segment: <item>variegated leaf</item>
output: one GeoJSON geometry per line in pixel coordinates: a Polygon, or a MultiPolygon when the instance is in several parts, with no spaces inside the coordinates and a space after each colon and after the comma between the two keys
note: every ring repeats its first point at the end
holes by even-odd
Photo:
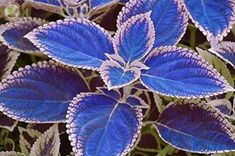
{"type": "Polygon", "coordinates": [[[220,94],[231,91],[234,91],[234,89],[216,70],[203,59],[194,52],[187,49],[174,47],[164,47],[157,49],[153,50],[152,54],[148,58],[145,63],[149,68],[148,70],[143,70],[141,76],[141,80],[145,87],[155,92],[165,95],[186,98],[191,98],[206,97],[214,95],[220,94]]]}
{"type": "Polygon", "coordinates": [[[129,84],[137,80],[140,76],[140,69],[136,67],[132,67],[128,68],[123,67],[116,62],[112,60],[108,60],[104,62],[100,68],[100,73],[103,80],[109,89],[120,88],[129,84]]]}
{"type": "Polygon", "coordinates": [[[104,87],[101,87],[97,88],[101,93],[107,96],[116,100],[119,100],[121,97],[121,93],[117,90],[107,90],[109,89],[104,87]]]}
{"type": "Polygon", "coordinates": [[[132,17],[122,24],[122,25],[118,30],[115,35],[113,43],[114,47],[115,53],[120,55],[124,60],[127,64],[129,64],[134,61],[142,58],[149,53],[153,46],[155,38],[155,32],[153,23],[150,17],[151,12],[149,12],[145,14],[140,14],[132,17]]]}
{"type": "Polygon", "coordinates": [[[224,36],[226,36],[229,31],[232,27],[232,26],[235,22],[235,1],[233,0],[202,0],[198,1],[192,0],[184,0],[185,4],[185,5],[192,20],[195,24],[207,37],[209,41],[213,39],[222,40],[224,36]]]}
{"type": "Polygon", "coordinates": [[[58,126],[56,123],[54,126],[53,126],[41,135],[36,141],[33,145],[31,149],[30,156],[58,156],[59,154],[60,142],[58,126]]]}
{"type": "Polygon", "coordinates": [[[217,44],[215,49],[210,49],[210,52],[214,53],[216,55],[222,59],[227,62],[232,66],[235,68],[235,42],[225,41],[224,42],[220,42],[218,45],[217,44]]]}
{"type": "Polygon", "coordinates": [[[89,69],[97,70],[106,58],[105,53],[111,54],[115,52],[114,51],[112,45],[112,39],[108,32],[96,24],[90,21],[82,19],[65,19],[64,21],[60,20],[56,22],[52,22],[29,33],[26,37],[36,45],[40,50],[45,52],[48,56],[58,61],[71,66],[89,69]]]}
{"type": "Polygon", "coordinates": [[[85,155],[97,155],[101,156],[114,155],[125,155],[131,148],[136,140],[137,137],[140,132],[142,117],[141,109],[136,107],[132,107],[132,105],[127,103],[121,103],[107,96],[101,94],[87,93],[81,93],[75,98],[70,105],[68,112],[67,119],[67,127],[69,136],[73,150],[77,156],[85,155]]]}
{"type": "Polygon", "coordinates": [[[25,35],[34,29],[47,22],[41,19],[28,17],[23,17],[25,18],[20,18],[3,25],[0,26],[0,41],[2,41],[4,45],[5,45],[12,49],[25,53],[31,54],[35,54],[41,53],[38,48],[31,43],[28,39],[24,38],[25,35]]]}
{"type": "Polygon", "coordinates": [[[233,107],[232,109],[232,105],[230,101],[226,99],[215,99],[217,100],[213,100],[207,103],[209,105],[213,107],[222,113],[224,116],[229,117],[231,115],[233,107]]]}
{"type": "Polygon", "coordinates": [[[27,66],[16,71],[0,84],[0,109],[3,113],[12,118],[18,120],[26,122],[46,123],[63,122],[65,119],[67,109],[69,103],[76,94],[81,92],[88,91],[87,85],[80,73],[76,70],[63,65],[61,65],[53,61],[48,62],[41,62],[37,64],[33,64],[32,66],[27,66]]]}
{"type": "Polygon", "coordinates": [[[0,80],[4,79],[5,78],[9,75],[12,70],[12,69],[14,66],[19,55],[20,54],[9,49],[7,48],[9,47],[2,45],[0,42],[0,80]]]}
{"type": "Polygon", "coordinates": [[[206,154],[227,152],[235,150],[235,140],[234,129],[230,123],[219,113],[207,104],[203,103],[176,103],[168,105],[162,113],[159,120],[156,124],[156,126],[161,137],[161,138],[169,144],[179,149],[195,153],[204,153],[206,154]]]}
{"type": "Polygon", "coordinates": [[[126,21],[133,16],[134,16],[141,13],[145,13],[151,11],[151,18],[153,21],[155,29],[156,37],[154,47],[167,46],[173,45],[177,44],[185,32],[187,27],[188,19],[186,12],[186,11],[181,0],[130,0],[125,6],[120,13],[118,17],[117,23],[117,27],[119,27],[126,21]]]}

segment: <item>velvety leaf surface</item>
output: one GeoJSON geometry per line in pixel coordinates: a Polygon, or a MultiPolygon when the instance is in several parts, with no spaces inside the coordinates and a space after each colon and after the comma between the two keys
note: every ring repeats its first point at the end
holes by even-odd
{"type": "Polygon", "coordinates": [[[26,122],[35,122],[39,123],[56,122],[61,122],[65,120],[66,113],[69,103],[75,95],[81,92],[88,91],[87,85],[77,70],[64,66],[54,62],[55,61],[45,62],[31,65],[24,68],[20,68],[19,71],[15,72],[0,84],[0,109],[3,113],[12,118],[18,120],[26,122]]]}
{"type": "Polygon", "coordinates": [[[9,49],[8,48],[7,46],[3,45],[0,43],[0,80],[1,80],[7,77],[10,73],[15,64],[17,59],[19,55],[20,54],[9,49]]]}
{"type": "Polygon", "coordinates": [[[222,42],[217,45],[218,47],[214,50],[211,49],[210,51],[215,54],[222,59],[227,62],[235,68],[235,42],[228,42],[230,41],[226,42],[227,41],[223,42],[222,42]]]}
{"type": "Polygon", "coordinates": [[[140,69],[134,67],[127,69],[126,68],[121,66],[117,63],[116,62],[111,60],[106,60],[102,65],[100,69],[100,73],[103,80],[109,89],[120,88],[129,84],[137,80],[140,76],[140,69]]]}
{"type": "Polygon", "coordinates": [[[23,17],[25,18],[20,18],[16,20],[0,26],[0,41],[2,41],[4,45],[5,45],[12,49],[25,53],[30,53],[28,54],[36,53],[40,53],[38,48],[31,43],[27,38],[24,38],[25,35],[34,29],[47,22],[43,21],[45,20],[35,18],[27,17],[23,17]]]}
{"type": "Polygon", "coordinates": [[[156,37],[154,47],[165,46],[173,45],[177,44],[185,32],[185,31],[187,27],[188,18],[182,2],[178,0],[130,0],[125,6],[120,13],[118,17],[117,24],[119,28],[125,21],[131,17],[141,13],[145,13],[151,11],[151,18],[153,21],[155,29],[156,37]]]}
{"type": "Polygon", "coordinates": [[[158,93],[165,95],[187,98],[192,98],[210,96],[215,95],[234,90],[225,79],[204,60],[194,52],[187,49],[180,48],[174,47],[162,48],[153,50],[153,53],[147,58],[146,65],[151,69],[142,71],[141,80],[144,85],[151,90],[158,93]]]}
{"type": "Polygon", "coordinates": [[[110,54],[114,52],[112,45],[111,36],[104,29],[92,22],[87,20],[77,19],[65,19],[64,21],[60,20],[56,22],[52,22],[37,29],[27,35],[27,38],[33,42],[40,50],[44,51],[50,57],[56,60],[69,65],[77,67],[92,69],[98,69],[102,63],[106,59],[105,52],[110,54]]]}
{"type": "Polygon", "coordinates": [[[33,145],[31,149],[30,156],[58,156],[59,154],[60,145],[60,141],[59,134],[58,125],[54,125],[40,136],[33,145]]]}
{"type": "Polygon", "coordinates": [[[214,153],[219,152],[221,153],[227,151],[235,150],[234,130],[229,122],[220,114],[211,107],[203,103],[186,103],[184,104],[176,103],[168,106],[162,113],[159,120],[156,124],[156,126],[162,139],[168,143],[179,149],[185,150],[190,152],[201,153],[214,153]]]}
{"type": "Polygon", "coordinates": [[[74,99],[70,105],[68,112],[67,119],[67,127],[69,136],[73,150],[77,156],[99,156],[108,156],[125,155],[130,149],[133,145],[140,131],[142,116],[141,109],[132,107],[132,106],[126,103],[119,103],[115,100],[111,98],[104,95],[99,94],[87,93],[82,93],[74,99]]]}
{"type": "Polygon", "coordinates": [[[235,21],[235,4],[234,0],[202,0],[198,1],[192,0],[184,0],[186,7],[191,18],[196,25],[207,37],[208,40],[211,40],[212,37],[221,40],[223,39],[223,36],[226,36],[228,32],[232,27],[235,21]]]}
{"type": "Polygon", "coordinates": [[[152,49],[155,37],[155,33],[153,23],[150,17],[150,12],[145,14],[140,14],[132,17],[125,22],[123,24],[118,30],[114,38],[114,43],[113,41],[115,53],[119,54],[124,60],[126,63],[130,63],[136,60],[140,59],[147,54],[152,49]]]}

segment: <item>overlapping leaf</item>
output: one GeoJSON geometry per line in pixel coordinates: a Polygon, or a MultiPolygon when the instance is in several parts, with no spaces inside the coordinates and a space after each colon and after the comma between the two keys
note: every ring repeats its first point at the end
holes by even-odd
{"type": "Polygon", "coordinates": [[[0,84],[0,110],[8,116],[21,121],[30,122],[37,122],[41,123],[50,122],[61,122],[65,120],[66,113],[69,103],[76,94],[81,92],[88,91],[87,85],[84,81],[80,74],[77,70],[64,66],[54,62],[55,61],[49,61],[51,62],[46,62],[35,64],[31,66],[26,66],[24,69],[20,67],[19,71],[15,72],[0,84]]]}
{"type": "Polygon", "coordinates": [[[30,156],[50,156],[48,155],[53,156],[57,156],[59,155],[60,141],[59,134],[58,125],[54,125],[40,136],[33,145],[31,149],[30,156]]]}
{"type": "Polygon", "coordinates": [[[87,20],[75,19],[69,19],[71,20],[66,20],[49,23],[49,24],[34,30],[34,31],[27,35],[27,38],[35,44],[41,51],[45,51],[46,54],[54,59],[63,63],[71,65],[77,67],[92,69],[98,69],[102,63],[106,58],[105,53],[110,54],[114,52],[110,35],[104,29],[92,22],[87,20]]]}
{"type": "Polygon", "coordinates": [[[181,104],[179,103],[175,103],[168,106],[162,113],[159,120],[156,124],[156,126],[162,139],[168,143],[179,149],[185,150],[190,152],[203,153],[219,153],[231,151],[235,151],[235,145],[234,130],[231,124],[227,120],[223,118],[223,116],[211,107],[203,103],[185,103],[181,104]]]}
{"type": "Polygon", "coordinates": [[[140,109],[129,104],[125,103],[119,103],[115,100],[107,96],[101,94],[83,93],[74,98],[74,99],[70,105],[68,112],[67,120],[67,124],[68,132],[71,143],[73,147],[73,151],[78,155],[97,155],[101,156],[114,155],[125,155],[130,149],[133,145],[139,133],[142,119],[142,114],[140,109]]]}
{"type": "Polygon", "coordinates": [[[130,0],[125,6],[120,14],[119,14],[117,22],[118,27],[120,27],[125,21],[133,16],[134,16],[141,13],[145,13],[151,11],[151,18],[153,21],[155,29],[156,37],[154,47],[174,45],[179,41],[185,32],[187,25],[188,20],[186,12],[183,5],[181,1],[177,0],[130,0]]]}
{"type": "Polygon", "coordinates": [[[25,53],[33,54],[36,53],[40,53],[38,48],[31,43],[27,38],[23,38],[25,35],[34,29],[45,23],[45,21],[41,19],[34,18],[28,17],[30,18],[24,17],[26,18],[20,18],[16,20],[0,26],[0,41],[2,41],[4,45],[5,45],[12,49],[25,53]]]}
{"type": "Polygon", "coordinates": [[[210,96],[234,90],[225,79],[204,60],[193,52],[186,49],[179,48],[175,47],[168,47],[170,48],[162,47],[164,48],[155,49],[151,55],[150,55],[145,63],[151,69],[142,71],[141,80],[144,85],[151,90],[165,95],[181,97],[188,98],[192,98],[210,96]]]}
{"type": "Polygon", "coordinates": [[[8,47],[1,44],[0,45],[0,80],[1,80],[7,77],[10,73],[15,64],[17,59],[19,55],[19,53],[13,51],[7,48],[8,47]]]}
{"type": "Polygon", "coordinates": [[[232,26],[235,22],[235,4],[234,0],[202,0],[198,1],[192,0],[184,0],[185,4],[186,7],[191,18],[196,25],[206,36],[207,34],[207,39],[210,40],[214,38],[219,39],[217,40],[222,40],[224,36],[226,36],[229,31],[232,27],[232,26]]]}
{"type": "Polygon", "coordinates": [[[222,59],[227,62],[235,68],[235,42],[228,42],[230,41],[226,42],[227,41],[223,42],[222,42],[217,45],[215,46],[217,46],[216,49],[210,49],[211,52],[215,54],[222,59]]]}
{"type": "Polygon", "coordinates": [[[116,53],[123,58],[126,63],[128,64],[136,60],[138,60],[148,54],[148,53],[152,48],[154,43],[155,37],[154,25],[150,17],[150,12],[145,14],[140,14],[132,17],[125,22],[124,23],[118,30],[115,35],[113,44],[114,46],[115,53],[116,53]]]}

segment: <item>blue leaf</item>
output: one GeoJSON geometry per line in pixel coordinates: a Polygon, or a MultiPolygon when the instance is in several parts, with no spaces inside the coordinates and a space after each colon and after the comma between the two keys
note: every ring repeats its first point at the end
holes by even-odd
{"type": "Polygon", "coordinates": [[[200,153],[207,153],[205,154],[214,153],[220,153],[227,152],[235,150],[235,141],[234,130],[231,124],[221,115],[215,110],[211,107],[203,103],[186,103],[180,104],[176,103],[168,106],[162,113],[159,120],[156,124],[157,128],[162,139],[168,143],[179,149],[191,152],[200,153]]]}
{"type": "Polygon", "coordinates": [[[149,107],[145,102],[144,100],[137,96],[131,95],[130,95],[126,98],[126,102],[131,105],[137,107],[144,108],[148,108],[149,107]]]}
{"type": "Polygon", "coordinates": [[[95,9],[100,8],[105,6],[110,5],[117,2],[117,0],[91,0],[90,2],[91,4],[90,5],[92,9],[95,9]]]}
{"type": "Polygon", "coordinates": [[[20,18],[16,20],[0,26],[0,41],[2,41],[4,45],[5,45],[12,49],[25,53],[33,54],[34,53],[40,53],[39,49],[31,43],[28,39],[24,38],[23,37],[31,31],[36,28],[45,23],[46,23],[44,20],[35,18],[27,17],[23,17],[25,18],[20,18]]]}
{"type": "Polygon", "coordinates": [[[104,29],[92,22],[87,20],[77,19],[65,19],[64,21],[60,20],[56,22],[49,23],[49,24],[34,30],[26,36],[30,40],[42,51],[44,51],[50,57],[65,64],[67,64],[71,66],[89,69],[93,69],[95,70],[99,68],[102,63],[106,58],[105,53],[109,54],[114,53],[112,45],[111,36],[104,29]]]}
{"type": "Polygon", "coordinates": [[[188,19],[186,12],[183,5],[181,1],[177,0],[132,0],[128,2],[120,13],[118,17],[117,23],[117,27],[120,27],[125,21],[131,17],[141,13],[145,13],[151,11],[151,18],[153,21],[156,35],[154,47],[167,46],[174,45],[178,43],[185,32],[187,27],[188,19]]]}
{"type": "Polygon", "coordinates": [[[92,156],[109,156],[124,155],[129,152],[135,141],[140,131],[142,120],[142,116],[141,109],[133,107],[126,103],[119,103],[111,98],[104,95],[91,93],[81,93],[73,100],[69,107],[67,118],[67,129],[73,150],[77,155],[92,156]]]}
{"type": "Polygon", "coordinates": [[[232,66],[235,68],[235,42],[229,42],[225,41],[227,42],[221,42],[217,45],[215,46],[217,46],[215,50],[212,49],[209,51],[215,54],[222,59],[227,62],[232,66]]]}
{"type": "Polygon", "coordinates": [[[124,60],[127,64],[128,64],[136,60],[138,60],[144,57],[152,49],[155,38],[155,34],[154,27],[152,21],[150,17],[150,12],[145,14],[141,14],[134,16],[129,19],[120,27],[115,35],[114,40],[114,47],[115,53],[119,54],[124,60]]]}
{"type": "Polygon", "coordinates": [[[88,91],[87,85],[77,70],[64,66],[58,64],[53,61],[45,62],[31,65],[24,68],[20,68],[19,71],[15,72],[0,84],[0,109],[3,113],[12,118],[21,121],[27,122],[44,123],[49,123],[60,122],[65,120],[66,113],[69,103],[76,94],[88,91]]]}
{"type": "Polygon", "coordinates": [[[164,95],[180,97],[185,98],[191,98],[206,97],[219,94],[230,91],[235,91],[226,80],[214,69],[203,59],[194,52],[187,49],[180,48],[174,47],[162,47],[164,48],[155,49],[151,55],[147,58],[146,65],[151,69],[143,71],[141,76],[141,80],[144,86],[153,91],[164,95]]]}
{"type": "Polygon", "coordinates": [[[225,99],[218,99],[211,101],[207,103],[209,105],[213,107],[223,114],[225,117],[230,117],[231,114],[233,109],[232,106],[231,102],[229,100],[225,99]]]}
{"type": "Polygon", "coordinates": [[[206,36],[207,34],[207,39],[210,40],[213,38],[218,38],[216,39],[222,40],[224,36],[226,36],[228,32],[229,29],[231,29],[233,24],[234,24],[235,18],[235,4],[234,0],[202,0],[198,1],[192,0],[184,0],[185,2],[186,7],[191,17],[191,18],[196,25],[206,36]]]}
{"type": "Polygon", "coordinates": [[[17,59],[19,55],[20,54],[9,49],[8,48],[7,46],[3,45],[0,44],[0,80],[1,80],[7,77],[10,73],[15,64],[17,59]]]}
{"type": "Polygon", "coordinates": [[[103,87],[99,87],[98,90],[102,92],[101,93],[107,96],[116,100],[119,100],[121,97],[121,93],[117,90],[108,90],[108,88],[103,87]]]}
{"type": "Polygon", "coordinates": [[[140,76],[140,69],[135,67],[126,68],[121,66],[116,62],[112,60],[106,60],[102,65],[100,69],[100,73],[103,80],[109,89],[120,88],[129,84],[137,80],[140,76]]]}

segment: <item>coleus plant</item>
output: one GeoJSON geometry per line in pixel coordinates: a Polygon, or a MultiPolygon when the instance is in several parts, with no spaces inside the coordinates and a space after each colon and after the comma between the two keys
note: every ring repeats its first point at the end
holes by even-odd
{"type": "MultiPolygon", "coordinates": [[[[176,46],[186,31],[189,16],[196,25],[205,34],[212,47],[211,51],[229,63],[234,66],[234,43],[228,42],[221,42],[231,28],[234,23],[235,9],[235,2],[231,0],[198,2],[191,0],[180,1],[174,0],[130,0],[123,8],[118,17],[117,22],[118,29],[114,36],[92,21],[85,19],[70,19],[60,20],[39,26],[47,22],[39,19],[24,18],[8,23],[2,26],[0,39],[8,48],[27,53],[40,55],[45,54],[54,60],[43,62],[20,68],[1,82],[0,89],[0,110],[8,116],[19,121],[31,123],[55,123],[66,122],[67,130],[71,144],[76,155],[126,155],[134,145],[140,133],[143,119],[142,111],[148,107],[148,103],[136,96],[130,94],[135,81],[139,80],[143,86],[138,88],[159,94],[174,97],[191,99],[209,97],[235,90],[216,70],[194,51],[176,46]],[[97,70],[108,88],[100,88],[98,93],[92,93],[84,79],[77,68],[97,70]],[[119,90],[124,89],[124,94],[119,90]]],[[[224,111],[223,102],[216,105],[209,103],[188,100],[181,102],[177,101],[166,106],[154,125],[162,139],[174,147],[187,151],[199,153],[217,153],[235,151],[234,130],[232,124],[225,118],[230,115],[224,111]]],[[[39,3],[49,4],[47,0],[39,3]]]]}

